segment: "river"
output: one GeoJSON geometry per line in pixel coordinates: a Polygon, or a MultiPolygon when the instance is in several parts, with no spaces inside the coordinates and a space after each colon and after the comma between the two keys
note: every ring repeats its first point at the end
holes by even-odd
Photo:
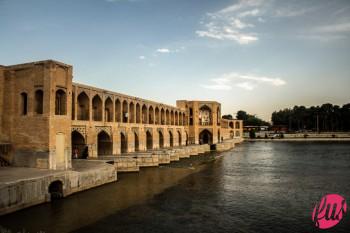
{"type": "MultiPolygon", "coordinates": [[[[118,182],[106,185],[70,196],[62,200],[36,206],[8,215],[0,217],[0,226],[10,232],[75,232],[79,233],[92,232],[137,232],[214,232],[241,232],[248,233],[279,232],[325,232],[317,230],[313,224],[311,214],[316,202],[324,195],[330,193],[341,194],[350,204],[350,144],[333,142],[245,142],[230,151],[219,154],[211,153],[157,168],[142,169],[140,173],[120,174],[118,182]]],[[[350,232],[350,215],[348,212],[340,223],[326,232],[350,232]]]]}

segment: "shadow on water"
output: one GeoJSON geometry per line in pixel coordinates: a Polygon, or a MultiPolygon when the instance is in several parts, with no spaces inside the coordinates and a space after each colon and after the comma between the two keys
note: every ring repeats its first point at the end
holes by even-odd
{"type": "Polygon", "coordinates": [[[206,167],[206,164],[215,160],[218,155],[214,153],[209,153],[204,156],[191,158],[182,160],[169,165],[151,168],[147,168],[141,169],[139,173],[130,173],[118,174],[118,181],[76,194],[70,196],[62,200],[58,200],[19,211],[15,213],[0,217],[0,226],[12,232],[56,232],[68,232],[86,225],[92,224],[100,219],[133,205],[141,204],[147,200],[152,198],[157,194],[174,185],[190,174],[201,170],[206,167]]]}

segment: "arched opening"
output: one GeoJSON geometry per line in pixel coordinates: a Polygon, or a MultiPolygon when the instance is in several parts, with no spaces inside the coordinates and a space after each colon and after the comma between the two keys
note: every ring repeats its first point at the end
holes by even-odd
{"type": "Polygon", "coordinates": [[[131,123],[135,123],[135,106],[133,102],[130,102],[129,107],[129,122],[131,123]]]}
{"type": "Polygon", "coordinates": [[[98,145],[97,143],[98,151],[98,155],[112,155],[112,142],[111,138],[105,131],[101,131],[98,135],[98,145]]]}
{"type": "Polygon", "coordinates": [[[202,106],[199,110],[199,124],[202,125],[212,125],[212,116],[211,109],[206,105],[202,106]]]}
{"type": "Polygon", "coordinates": [[[235,128],[238,129],[240,128],[240,122],[237,121],[235,124],[235,128]]]}
{"type": "Polygon", "coordinates": [[[189,143],[189,139],[188,134],[189,133],[185,132],[186,138],[186,147],[189,143]]]}
{"type": "Polygon", "coordinates": [[[93,98],[92,103],[93,113],[92,111],[93,115],[93,120],[96,121],[102,121],[102,102],[101,98],[97,95],[96,94],[93,98]]]}
{"type": "Polygon", "coordinates": [[[138,102],[136,105],[136,123],[141,123],[141,118],[140,109],[140,105],[138,102]]]}
{"type": "Polygon", "coordinates": [[[152,135],[148,130],[146,133],[146,149],[148,150],[152,150],[153,148],[153,140],[152,135]]]}
{"type": "Polygon", "coordinates": [[[65,115],[66,113],[66,92],[60,89],[56,91],[55,106],[55,114],[58,115],[65,115]]]}
{"type": "Polygon", "coordinates": [[[170,118],[169,111],[167,108],[166,113],[166,125],[170,125],[170,118]]]}
{"type": "Polygon", "coordinates": [[[43,91],[41,90],[37,90],[35,93],[35,110],[36,114],[43,114],[43,91]]]}
{"type": "Polygon", "coordinates": [[[27,93],[23,92],[24,93],[21,93],[20,111],[20,114],[23,115],[27,115],[28,111],[28,100],[27,93]]]}
{"type": "Polygon", "coordinates": [[[89,98],[85,92],[81,92],[78,96],[77,101],[78,102],[77,105],[78,109],[77,110],[77,119],[80,120],[89,120],[89,102],[89,98]]]}
{"type": "Polygon", "coordinates": [[[185,114],[184,112],[182,116],[183,120],[183,125],[187,125],[186,116],[185,118],[185,114]]]}
{"type": "Polygon", "coordinates": [[[240,131],[236,131],[236,137],[240,137],[241,135],[240,136],[240,131]]]}
{"type": "Polygon", "coordinates": [[[105,102],[105,121],[109,122],[113,122],[113,101],[108,97],[105,102]]]}
{"type": "Polygon", "coordinates": [[[165,125],[165,112],[163,108],[161,110],[161,124],[164,125],[165,125]]]}
{"type": "Polygon", "coordinates": [[[149,124],[154,124],[154,113],[153,108],[151,105],[149,108],[149,124]]]}
{"type": "Polygon", "coordinates": [[[181,133],[182,132],[178,131],[178,145],[181,146],[182,144],[182,138],[181,133]]]}
{"type": "Polygon", "coordinates": [[[71,111],[72,120],[75,120],[75,111],[76,107],[75,104],[76,106],[75,94],[76,93],[72,92],[72,113],[71,111]]]}
{"type": "Polygon", "coordinates": [[[75,159],[84,159],[88,157],[88,148],[85,142],[85,139],[83,135],[82,135],[77,131],[73,131],[71,134],[71,138],[72,158],[75,159]]]}
{"type": "Polygon", "coordinates": [[[171,131],[169,131],[169,143],[170,147],[173,147],[173,135],[171,131]]]}
{"type": "Polygon", "coordinates": [[[49,191],[51,201],[63,198],[63,183],[61,181],[57,180],[52,182],[51,182],[48,188],[48,193],[49,191]]]}
{"type": "Polygon", "coordinates": [[[163,148],[164,146],[164,137],[162,132],[161,131],[157,132],[159,133],[159,148],[163,148]]]}
{"type": "Polygon", "coordinates": [[[204,130],[199,134],[199,138],[200,144],[212,144],[212,134],[206,129],[204,130]]]}
{"type": "Polygon", "coordinates": [[[178,113],[179,112],[175,111],[175,123],[173,124],[178,125],[179,125],[178,117],[178,113]]]}
{"type": "Polygon", "coordinates": [[[178,118],[179,116],[179,124],[180,126],[183,125],[183,119],[182,114],[180,111],[178,118]]]}
{"type": "Polygon", "coordinates": [[[124,133],[120,133],[120,141],[121,145],[120,143],[121,149],[121,153],[127,153],[128,148],[127,143],[127,138],[125,134],[124,133]]]}
{"type": "Polygon", "coordinates": [[[142,108],[142,122],[143,124],[147,124],[147,109],[146,105],[143,105],[142,108]]]}
{"type": "Polygon", "coordinates": [[[217,125],[220,125],[220,121],[221,117],[220,109],[221,108],[217,107],[217,125]]]}
{"type": "Polygon", "coordinates": [[[117,122],[121,122],[121,103],[119,99],[118,98],[115,102],[115,121],[117,122]]]}
{"type": "Polygon", "coordinates": [[[170,115],[171,119],[171,125],[174,125],[174,113],[171,109],[170,115]]]}
{"type": "Polygon", "coordinates": [[[155,124],[159,125],[160,124],[160,120],[159,109],[157,106],[155,109],[155,124]]]}
{"type": "Polygon", "coordinates": [[[229,127],[233,129],[234,126],[232,121],[230,122],[229,123],[229,127]]]}
{"type": "Polygon", "coordinates": [[[128,121],[128,105],[127,101],[124,100],[123,103],[123,108],[122,113],[123,119],[123,123],[127,123],[128,121]]]}
{"type": "Polygon", "coordinates": [[[139,138],[136,132],[134,132],[134,149],[135,151],[139,151],[139,138]]]}
{"type": "Polygon", "coordinates": [[[232,129],[230,132],[230,138],[233,139],[234,137],[234,131],[232,129]]]}

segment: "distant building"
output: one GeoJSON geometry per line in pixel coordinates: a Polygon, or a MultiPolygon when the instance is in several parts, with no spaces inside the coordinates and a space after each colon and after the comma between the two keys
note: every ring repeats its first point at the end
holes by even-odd
{"type": "Polygon", "coordinates": [[[72,66],[51,60],[23,64],[0,67],[0,157],[16,166],[21,166],[54,169],[71,169],[71,158],[92,158],[101,155],[118,155],[131,152],[151,150],[166,147],[183,146],[189,144],[215,144],[223,140],[243,136],[243,126],[242,121],[221,119],[221,104],[214,101],[199,101],[177,100],[176,107],[160,103],[72,82],[72,66]]]}

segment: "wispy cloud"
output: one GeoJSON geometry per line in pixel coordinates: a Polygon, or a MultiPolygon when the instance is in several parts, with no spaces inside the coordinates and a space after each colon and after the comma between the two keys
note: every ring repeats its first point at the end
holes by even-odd
{"type": "Polygon", "coordinates": [[[146,59],[146,57],[141,55],[140,57],[139,55],[139,59],[142,60],[146,59]]]}
{"type": "Polygon", "coordinates": [[[170,53],[171,51],[167,48],[160,48],[156,50],[156,52],[161,53],[170,53]]]}
{"type": "Polygon", "coordinates": [[[199,37],[206,37],[221,40],[229,40],[234,41],[242,45],[249,44],[258,40],[258,33],[250,31],[247,30],[255,27],[254,23],[249,23],[248,18],[256,18],[260,14],[260,10],[257,8],[263,4],[264,0],[242,0],[237,3],[229,6],[216,12],[207,14],[206,19],[207,23],[204,24],[204,30],[197,30],[196,33],[199,37]]]}
{"type": "Polygon", "coordinates": [[[280,78],[276,78],[263,76],[259,76],[246,74],[241,74],[233,72],[232,73],[224,74],[218,78],[213,79],[209,80],[213,83],[208,85],[201,84],[203,85],[200,86],[207,89],[220,90],[230,90],[235,86],[249,91],[253,90],[261,85],[267,85],[277,87],[281,86],[286,85],[286,81],[280,78]]]}

